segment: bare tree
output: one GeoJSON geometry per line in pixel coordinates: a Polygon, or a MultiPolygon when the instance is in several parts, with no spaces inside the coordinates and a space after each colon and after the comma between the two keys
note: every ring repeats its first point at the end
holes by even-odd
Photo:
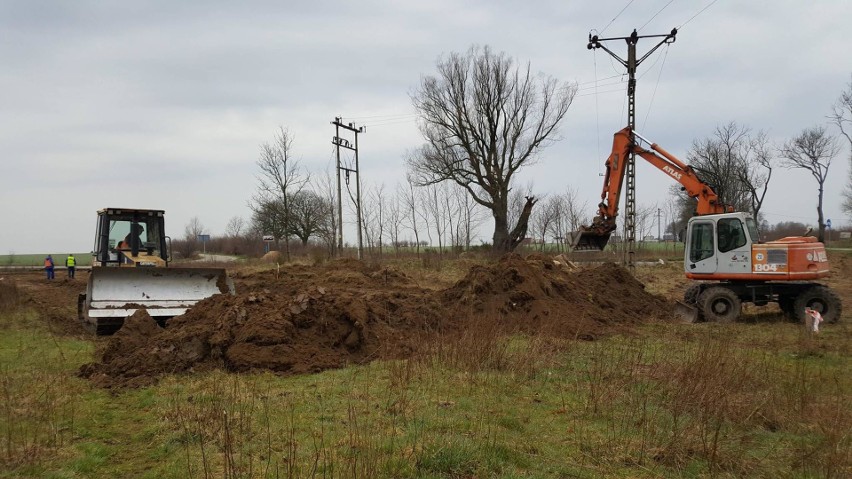
{"type": "Polygon", "coordinates": [[[426,186],[424,190],[423,200],[424,212],[430,219],[436,233],[438,242],[438,251],[443,254],[444,241],[447,225],[447,212],[444,208],[443,202],[441,196],[442,190],[438,185],[433,183],[426,186]]]}
{"type": "MultiPolygon", "coordinates": [[[[757,219],[768,189],[774,163],[773,148],[764,132],[760,131],[753,133],[750,128],[731,122],[725,125],[717,126],[712,136],[694,141],[687,155],[688,163],[698,174],[703,182],[711,186],[719,198],[720,203],[732,206],[737,211],[750,211],[757,219]]],[[[671,193],[677,199],[679,215],[676,222],[685,224],[695,211],[695,200],[687,195],[678,184],[669,189],[671,193]]]]}
{"type": "MultiPolygon", "coordinates": [[[[713,136],[695,140],[687,154],[688,163],[699,175],[704,182],[710,185],[718,196],[721,203],[734,206],[737,211],[745,211],[749,205],[749,195],[740,179],[739,174],[742,170],[743,159],[749,146],[748,128],[738,126],[735,122],[722,126],[717,126],[713,136]]],[[[694,203],[693,198],[688,198],[689,202],[694,203]]]]}
{"type": "Polygon", "coordinates": [[[784,143],[780,150],[780,154],[784,159],[784,166],[788,168],[797,168],[809,171],[818,182],[818,199],[817,210],[819,231],[818,236],[819,241],[823,242],[825,238],[825,227],[823,211],[823,204],[824,186],[832,159],[838,154],[839,150],[834,137],[828,134],[823,126],[816,126],[805,130],[798,136],[784,143]]]}
{"type": "Polygon", "coordinates": [[[185,227],[185,236],[187,240],[196,240],[199,235],[203,234],[204,230],[204,227],[200,220],[197,216],[193,216],[189,221],[185,227]]]}
{"type": "Polygon", "coordinates": [[[544,204],[535,210],[530,217],[530,228],[532,229],[534,237],[539,244],[539,249],[543,250],[544,246],[547,242],[547,234],[552,231],[553,225],[556,221],[561,208],[561,199],[558,195],[548,197],[544,200],[544,204]]]}
{"type": "Polygon", "coordinates": [[[293,135],[282,126],[276,135],[272,143],[265,143],[261,145],[261,154],[256,163],[260,170],[258,191],[251,204],[253,211],[263,210],[264,205],[277,202],[280,209],[279,219],[283,221],[284,241],[284,260],[288,262],[290,258],[289,243],[289,235],[291,231],[291,224],[292,213],[290,209],[290,202],[293,196],[298,194],[310,180],[309,176],[302,173],[299,161],[293,157],[293,135]]]}
{"type": "Polygon", "coordinates": [[[454,199],[459,216],[457,227],[458,231],[457,236],[459,244],[466,250],[470,248],[472,239],[479,226],[484,220],[484,216],[485,210],[469,195],[465,189],[455,183],[451,193],[454,199]]]}
{"type": "Polygon", "coordinates": [[[330,256],[336,256],[338,228],[337,217],[337,196],[335,180],[330,172],[326,169],[325,173],[313,182],[313,188],[317,195],[321,197],[325,211],[320,217],[322,221],[316,233],[316,234],[326,245],[329,251],[330,256]]]}
{"type": "Polygon", "coordinates": [[[245,227],[245,222],[243,218],[239,216],[233,216],[228,222],[225,229],[225,235],[232,238],[239,237],[242,233],[245,227]]]}
{"type": "MultiPolygon", "coordinates": [[[[538,80],[531,74],[529,63],[524,69],[516,66],[514,60],[503,53],[496,54],[489,48],[472,47],[466,54],[453,53],[437,63],[438,75],[423,77],[419,90],[411,97],[420,117],[419,127],[427,143],[407,163],[417,183],[423,185],[451,180],[465,188],[475,201],[491,211],[494,219],[493,247],[496,252],[511,251],[522,241],[529,215],[521,215],[512,231],[508,219],[509,195],[514,174],[522,167],[533,162],[542,149],[555,139],[557,126],[565,115],[576,93],[576,85],[558,82],[551,77],[539,76],[538,80]]],[[[523,210],[530,212],[536,200],[531,195],[523,210]]]]}
{"type": "Polygon", "coordinates": [[[748,135],[748,145],[739,152],[740,160],[736,173],[738,179],[749,196],[751,205],[750,210],[755,219],[759,221],[759,214],[768,189],[774,164],[774,148],[762,130],[753,135],[748,135]]]}
{"type": "Polygon", "coordinates": [[[394,249],[395,255],[399,256],[400,250],[400,237],[405,218],[404,206],[400,194],[401,187],[398,183],[394,193],[394,197],[390,198],[387,204],[386,224],[386,228],[390,237],[391,243],[394,249]]]}
{"type": "Polygon", "coordinates": [[[199,240],[198,237],[204,233],[204,227],[200,220],[197,216],[193,216],[185,226],[184,236],[184,240],[178,247],[179,252],[184,258],[188,258],[192,257],[197,249],[199,240]]]}
{"type": "Polygon", "coordinates": [[[383,236],[384,232],[386,200],[385,186],[382,183],[380,186],[365,189],[365,194],[363,198],[362,213],[362,219],[364,230],[364,234],[370,254],[374,257],[381,257],[384,240],[383,236]]]}
{"type": "Polygon", "coordinates": [[[310,190],[304,189],[290,197],[289,204],[289,225],[290,229],[288,233],[293,235],[300,239],[303,246],[307,245],[310,238],[316,236],[320,235],[324,225],[328,221],[325,217],[334,207],[330,208],[325,203],[324,198],[310,190]]]}
{"type": "Polygon", "coordinates": [[[249,204],[253,210],[252,217],[252,229],[260,235],[271,235],[277,240],[288,237],[288,233],[285,228],[284,208],[281,200],[274,199],[258,203],[249,204]]]}
{"type": "Polygon", "coordinates": [[[416,247],[416,252],[419,257],[420,250],[420,240],[418,226],[418,210],[419,202],[417,192],[412,179],[408,177],[406,186],[398,186],[399,197],[401,198],[405,211],[405,215],[408,221],[408,226],[414,234],[416,247]]]}
{"type": "Polygon", "coordinates": [[[842,194],[843,198],[842,209],[847,215],[852,215],[852,82],[851,80],[846,89],[841,94],[833,108],[832,114],[830,117],[842,134],[847,140],[850,146],[850,164],[849,175],[846,185],[842,194]]]}

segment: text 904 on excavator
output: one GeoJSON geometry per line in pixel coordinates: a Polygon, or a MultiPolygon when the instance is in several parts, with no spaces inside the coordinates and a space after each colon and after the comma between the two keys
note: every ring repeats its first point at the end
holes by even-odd
{"type": "Polygon", "coordinates": [[[223,268],[179,268],[170,266],[169,237],[164,234],[164,210],[116,208],[106,208],[98,210],[92,268],[85,293],[80,293],[78,301],[78,315],[84,326],[98,334],[110,334],[122,327],[125,318],[142,308],[162,326],[168,319],[182,314],[199,301],[220,293],[234,293],[234,285],[223,268]]]}
{"type": "Polygon", "coordinates": [[[760,242],[755,220],[749,213],[733,211],[731,207],[721,204],[712,187],[701,180],[693,169],[657,145],[636,134],[627,127],[615,133],[612,151],[607,161],[601,202],[592,223],[571,234],[571,243],[574,250],[603,250],[616,227],[620,194],[624,182],[627,160],[630,153],[645,160],[681,184],[688,195],[696,200],[695,214],[688,223],[685,241],[684,266],[686,277],[695,281],[683,296],[689,320],[732,321],[740,317],[743,302],[762,306],[774,301],[790,317],[804,321],[806,307],[820,312],[825,322],[835,322],[841,317],[842,305],[838,295],[825,285],[816,281],[828,277],[829,265],[824,245],[813,237],[789,237],[767,242],[760,242]]]}

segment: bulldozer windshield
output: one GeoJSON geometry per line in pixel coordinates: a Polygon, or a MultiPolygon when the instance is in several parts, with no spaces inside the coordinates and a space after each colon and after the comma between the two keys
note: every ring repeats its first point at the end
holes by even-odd
{"type": "Polygon", "coordinates": [[[133,252],[144,255],[159,257],[165,259],[166,255],[163,249],[164,239],[161,216],[145,215],[131,212],[123,213],[110,212],[110,214],[102,215],[99,222],[99,231],[96,241],[97,256],[104,262],[120,262],[133,252]]]}

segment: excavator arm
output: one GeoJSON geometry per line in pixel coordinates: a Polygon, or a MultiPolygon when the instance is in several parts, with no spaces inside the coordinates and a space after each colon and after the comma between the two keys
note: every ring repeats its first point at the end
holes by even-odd
{"type": "Polygon", "coordinates": [[[620,198],[626,172],[627,160],[631,151],[680,183],[689,196],[697,200],[696,214],[700,215],[722,213],[731,210],[718,202],[718,197],[711,187],[699,179],[693,169],[657,145],[650,142],[634,132],[635,142],[631,141],[631,132],[628,126],[614,134],[612,151],[606,162],[606,172],[598,212],[589,226],[582,226],[579,231],[570,233],[570,239],[573,250],[603,250],[616,226],[620,198]],[[639,142],[647,144],[648,148],[643,147],[639,142]]]}

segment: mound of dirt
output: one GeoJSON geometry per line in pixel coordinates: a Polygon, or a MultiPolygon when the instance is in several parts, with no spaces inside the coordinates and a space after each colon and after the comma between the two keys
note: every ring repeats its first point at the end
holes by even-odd
{"type": "Polygon", "coordinates": [[[261,259],[262,261],[272,263],[279,263],[281,259],[282,254],[278,251],[273,250],[266,253],[261,259]]]}
{"type": "Polygon", "coordinates": [[[662,298],[654,296],[644,291],[644,286],[629,274],[624,268],[611,264],[573,273],[546,257],[532,256],[524,259],[516,255],[507,255],[494,264],[473,267],[467,276],[442,293],[444,303],[452,305],[457,317],[502,322],[511,328],[526,332],[546,331],[557,336],[574,336],[590,340],[617,325],[627,325],[651,318],[656,319],[663,318],[670,309],[662,298]]]}
{"type": "Polygon", "coordinates": [[[494,264],[473,267],[463,279],[443,292],[420,288],[411,278],[396,270],[368,265],[356,260],[338,260],[319,266],[292,265],[282,269],[277,279],[269,272],[235,276],[238,295],[219,295],[202,301],[184,315],[171,319],[166,329],[160,329],[145,311],[136,312],[109,342],[97,362],[82,366],[80,374],[102,387],[139,386],[154,383],[162,374],[220,368],[232,371],[268,370],[285,374],[308,373],[381,359],[407,357],[425,345],[434,334],[450,335],[473,328],[496,325],[508,333],[520,331],[590,339],[636,321],[664,316],[670,309],[663,300],[645,292],[643,286],[620,267],[609,265],[572,274],[545,258],[524,259],[510,254],[494,264]]]}

